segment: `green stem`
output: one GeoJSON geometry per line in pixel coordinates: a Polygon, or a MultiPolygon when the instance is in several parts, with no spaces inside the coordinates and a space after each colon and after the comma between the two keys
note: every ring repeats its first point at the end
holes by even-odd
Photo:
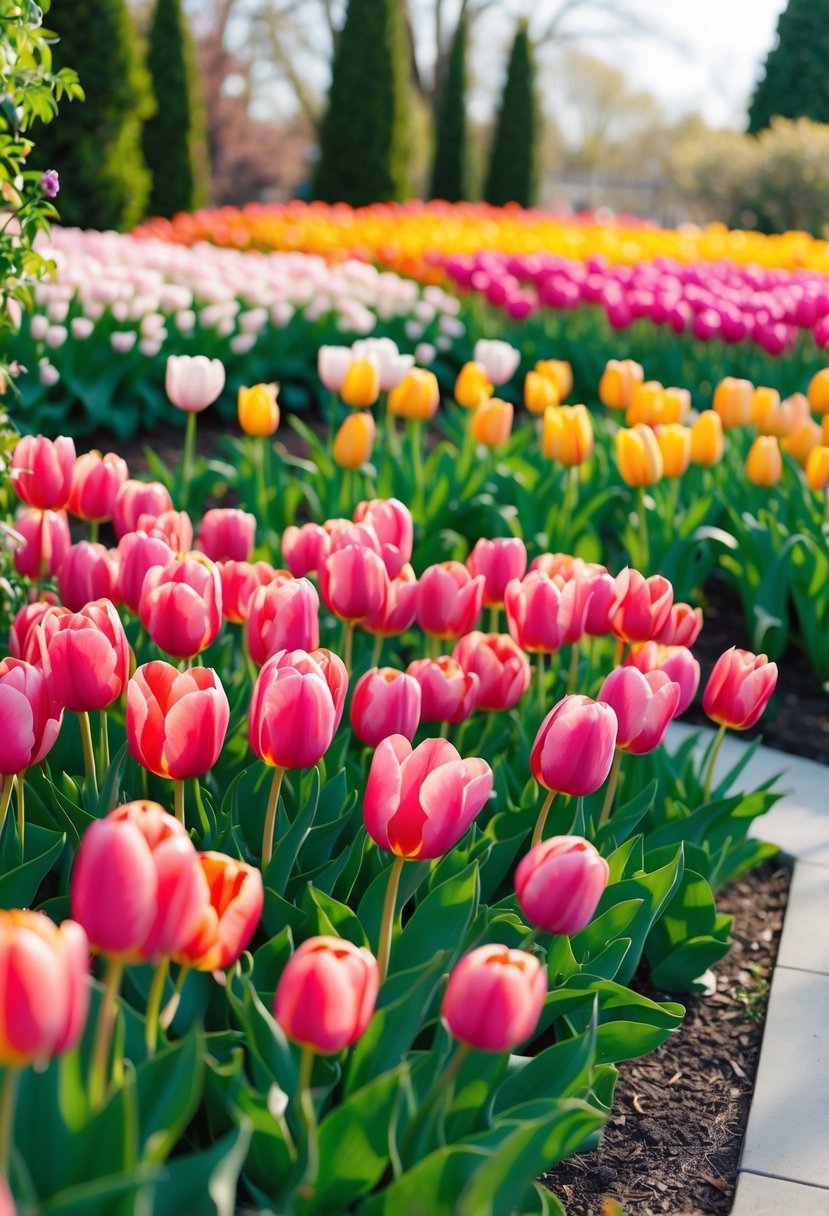
{"type": "Polygon", "coordinates": [[[427,658],[436,659],[440,657],[440,647],[441,639],[436,635],[427,635],[427,658]]]}
{"type": "Polygon", "coordinates": [[[98,793],[95,757],[90,720],[88,712],[83,711],[78,715],[79,719],[87,783],[92,790],[97,799],[98,793]]]}
{"type": "Polygon", "coordinates": [[[280,790],[285,771],[283,767],[275,766],[266,813],[263,834],[261,867],[264,872],[272,858],[274,830],[280,790]]]}
{"type": "Polygon", "coordinates": [[[99,767],[102,774],[106,774],[110,764],[110,755],[108,729],[108,720],[106,710],[101,710],[99,716],[99,767]]]}
{"type": "Polygon", "coordinates": [[[718,757],[726,734],[727,728],[725,724],[721,724],[713,744],[706,774],[704,786],[704,803],[709,802],[712,787],[715,768],[718,757]]]}
{"type": "Polygon", "coordinates": [[[182,826],[186,826],[185,819],[185,781],[182,779],[174,779],[174,799],[175,815],[182,826]]]}
{"type": "Polygon", "coordinates": [[[531,843],[531,847],[535,846],[541,841],[543,833],[550,810],[556,795],[556,791],[549,790],[539,813],[533,833],[531,843]]]}
{"type": "Polygon", "coordinates": [[[191,971],[190,967],[182,965],[177,978],[172,996],[160,1014],[159,1019],[160,1028],[166,1032],[171,1025],[178,1010],[184,985],[191,971]]]}
{"type": "Polygon", "coordinates": [[[0,832],[1,834],[13,790],[15,786],[15,776],[8,775],[3,778],[2,791],[2,795],[0,795],[0,832]]]}
{"type": "Polygon", "coordinates": [[[298,1083],[299,1102],[306,1143],[306,1163],[302,1181],[300,1185],[300,1193],[304,1198],[312,1195],[319,1167],[319,1148],[318,1129],[311,1087],[314,1058],[314,1052],[310,1047],[302,1046],[301,1053],[298,1083]]]}
{"type": "Polygon", "coordinates": [[[25,770],[23,770],[16,776],[17,790],[17,822],[18,834],[22,852],[24,848],[25,836],[25,797],[24,793],[25,785],[25,770]]]}
{"type": "Polygon", "coordinates": [[[648,573],[650,565],[650,550],[646,510],[646,489],[643,485],[638,490],[638,515],[640,542],[640,571],[644,574],[648,573]]]}
{"type": "Polygon", "coordinates": [[[614,660],[614,666],[621,666],[623,662],[625,646],[625,642],[623,638],[617,638],[616,649],[614,660]]]}
{"type": "Polygon", "coordinates": [[[440,739],[447,739],[448,737],[450,723],[447,721],[443,721],[440,728],[439,735],[440,739]]]}
{"type": "Polygon", "coordinates": [[[622,748],[616,748],[609,776],[604,799],[597,827],[603,826],[609,818],[619,779],[623,754],[622,748]]]}
{"type": "Polygon", "coordinates": [[[414,478],[415,488],[414,502],[419,509],[418,515],[422,509],[425,491],[422,452],[422,424],[420,420],[410,420],[407,425],[409,434],[411,453],[412,470],[414,478]]]}
{"type": "Polygon", "coordinates": [[[169,957],[164,957],[157,966],[154,974],[147,1000],[145,1031],[145,1041],[148,1053],[151,1056],[155,1054],[158,1038],[160,1007],[169,968],[169,957]]]}
{"type": "Polygon", "coordinates": [[[500,608],[496,605],[491,605],[489,609],[489,633],[498,633],[500,629],[500,608]]]}
{"type": "Polygon", "coordinates": [[[8,1179],[10,1158],[13,1139],[14,1116],[20,1070],[16,1067],[10,1066],[5,1069],[0,1092],[0,1174],[4,1179],[8,1179]]]}
{"type": "Polygon", "coordinates": [[[571,647],[570,660],[566,693],[571,696],[575,691],[578,682],[579,668],[579,645],[576,641],[571,647]]]}
{"type": "Polygon", "coordinates": [[[181,483],[179,497],[181,510],[186,510],[188,505],[189,491],[196,445],[196,434],[197,416],[196,412],[190,411],[187,415],[186,427],[181,470],[181,483]]]}
{"type": "Polygon", "coordinates": [[[268,487],[266,465],[268,445],[270,441],[266,436],[254,440],[254,459],[256,478],[256,493],[257,513],[264,524],[267,532],[268,522],[268,487]]]}
{"type": "Polygon", "coordinates": [[[406,1154],[415,1147],[416,1140],[431,1121],[442,1100],[447,1106],[451,1104],[452,1090],[459,1071],[472,1049],[468,1043],[458,1042],[455,1052],[445,1068],[440,1072],[427,1093],[404,1138],[402,1151],[406,1154]]]}
{"type": "Polygon", "coordinates": [[[125,964],[121,959],[110,958],[107,962],[103,993],[100,1006],[90,1069],[89,1088],[90,1105],[95,1112],[103,1105],[108,1081],[110,1048],[117,1007],[117,1000],[123,976],[125,964]]]}
{"type": "Polygon", "coordinates": [[[96,544],[99,540],[100,521],[96,520],[91,520],[89,524],[90,541],[96,544]]]}
{"type": "Polygon", "coordinates": [[[375,634],[373,642],[371,660],[371,668],[379,667],[381,661],[383,648],[384,638],[382,634],[375,634]]]}
{"type": "Polygon", "coordinates": [[[570,538],[572,544],[573,538],[571,533],[570,523],[578,502],[579,466],[573,465],[568,470],[562,507],[562,514],[567,534],[570,538]]]}
{"type": "Polygon", "coordinates": [[[388,881],[382,913],[381,930],[377,954],[377,958],[380,981],[381,985],[387,976],[390,956],[397,898],[399,886],[405,859],[400,856],[395,856],[389,871],[388,881]]]}
{"type": "Polygon", "coordinates": [[[545,652],[539,652],[536,656],[536,686],[539,711],[544,718],[546,710],[546,694],[545,685],[546,681],[545,660],[545,652]]]}

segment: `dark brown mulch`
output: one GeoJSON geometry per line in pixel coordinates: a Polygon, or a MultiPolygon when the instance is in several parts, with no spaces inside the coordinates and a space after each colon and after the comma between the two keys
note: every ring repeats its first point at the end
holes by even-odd
{"type": "Polygon", "coordinates": [[[762,1036],[768,984],[776,955],[789,890],[790,872],[773,862],[725,887],[718,900],[718,910],[734,917],[733,951],[716,967],[717,991],[710,996],[679,997],[640,986],[640,991],[656,1000],[682,1000],[688,1011],[681,1029],[656,1051],[643,1059],[621,1065],[611,1120],[599,1150],[574,1157],[542,1179],[566,1205],[569,1216],[599,1216],[604,1198],[616,1199],[630,1216],[693,1214],[697,1216],[723,1216],[730,1211],[745,1126],[747,1121],[762,1036]]]}

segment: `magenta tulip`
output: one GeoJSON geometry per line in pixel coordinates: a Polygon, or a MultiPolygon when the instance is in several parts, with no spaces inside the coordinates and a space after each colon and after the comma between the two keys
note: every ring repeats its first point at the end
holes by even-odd
{"type": "Polygon", "coordinates": [[[214,562],[229,561],[249,561],[255,542],[256,519],[254,515],[238,509],[215,508],[206,512],[199,526],[196,544],[214,562]]]}
{"type": "Polygon", "coordinates": [[[307,578],[274,581],[257,589],[249,599],[246,635],[248,652],[254,663],[260,666],[277,651],[292,650],[314,651],[319,645],[319,597],[312,583],[307,578]]]}
{"type": "Polygon", "coordinates": [[[411,742],[417,729],[420,720],[421,698],[420,684],[410,675],[387,667],[371,669],[360,678],[354,688],[350,713],[352,726],[358,738],[368,746],[375,747],[384,739],[391,735],[401,735],[411,742]]]}
{"type": "Polygon", "coordinates": [[[229,721],[228,699],[215,670],[198,667],[182,672],[167,662],[156,660],[139,667],[128,684],[126,728],[129,753],[144,767],[158,776],[175,780],[184,780],[202,775],[214,766],[221,752],[229,721]]]}
{"type": "Polygon", "coordinates": [[[455,561],[447,561],[427,568],[420,577],[418,585],[417,620],[422,630],[432,636],[445,639],[458,638],[474,629],[482,609],[485,582],[483,576],[473,577],[462,563],[455,561]]]}
{"type": "MultiPolygon", "coordinates": [[[[49,615],[55,630],[48,636],[46,673],[51,694],[56,703],[75,713],[104,710],[120,698],[126,687],[129,674],[130,655],[129,646],[117,611],[109,600],[101,599],[88,604],[79,612],[59,615],[52,609],[49,615]]],[[[46,617],[39,627],[44,628],[46,617]]]]}
{"type": "Polygon", "coordinates": [[[61,565],[58,576],[58,589],[63,604],[74,612],[80,611],[83,606],[93,600],[104,598],[116,600],[119,581],[119,563],[116,551],[108,550],[103,544],[81,541],[71,547],[61,565]]]}
{"type": "Polygon", "coordinates": [[[571,695],[563,698],[546,716],[540,727],[531,752],[530,764],[535,780],[547,790],[579,797],[592,793],[604,783],[610,770],[616,741],[617,725],[615,714],[609,706],[581,695],[571,695]]]}
{"type": "Polygon", "coordinates": [[[778,675],[777,665],[764,655],[756,655],[749,651],[731,647],[717,661],[708,680],[703,697],[703,708],[706,714],[721,726],[737,730],[746,730],[756,724],[764,711],[775,689],[778,675]]]}
{"type": "Polygon", "coordinates": [[[655,639],[665,626],[669,618],[673,602],[673,590],[669,581],[660,575],[655,575],[648,578],[632,568],[627,567],[617,576],[615,598],[610,614],[611,629],[618,638],[626,642],[641,642],[655,639]]]}
{"type": "Polygon", "coordinates": [[[418,659],[409,664],[406,672],[416,679],[421,688],[421,722],[437,722],[458,723],[468,718],[476,706],[479,678],[475,673],[466,673],[456,659],[448,656],[442,656],[436,659],[418,659]]]}
{"type": "Polygon", "coordinates": [[[160,650],[175,657],[191,659],[214,642],[222,624],[221,585],[217,566],[201,554],[193,554],[185,560],[173,560],[163,567],[152,567],[144,578],[139,605],[139,616],[143,626],[160,650]]]}
{"type": "Polygon", "coordinates": [[[506,587],[513,580],[523,579],[527,566],[527,552],[523,541],[517,537],[490,539],[480,538],[467,558],[466,566],[473,577],[482,576],[485,581],[483,600],[485,606],[500,607],[504,604],[506,587]]]}
{"type": "Polygon", "coordinates": [[[364,1032],[373,1014],[379,986],[377,962],[369,951],[340,938],[322,936],[306,939],[290,958],[279,980],[274,1001],[274,1016],[286,1036],[294,1042],[320,1054],[335,1054],[354,1044],[364,1032]]]}
{"type": "Polygon", "coordinates": [[[66,507],[70,497],[75,460],[75,447],[72,439],[62,436],[53,441],[41,435],[22,437],[13,451],[10,473],[11,484],[22,501],[29,506],[41,511],[56,511],[66,507]]]}
{"type": "Polygon", "coordinates": [[[99,451],[93,450],[78,457],[74,465],[68,509],[72,515],[87,521],[102,522],[112,518],[118,490],[128,477],[128,469],[126,461],[116,454],[111,452],[104,455],[99,451]]]}
{"type": "Polygon", "coordinates": [[[542,571],[533,571],[522,580],[514,580],[507,585],[504,602],[510,635],[522,649],[531,653],[552,653],[562,646],[575,643],[584,635],[592,584],[577,577],[562,583],[560,579],[554,580],[542,571]]]}
{"type": "Polygon", "coordinates": [[[57,739],[61,724],[62,708],[53,702],[46,679],[41,670],[30,663],[16,658],[7,658],[0,661],[0,774],[4,776],[16,775],[45,758],[57,739]]]}
{"type": "Polygon", "coordinates": [[[441,1009],[442,1016],[453,1037],[477,1049],[492,1052],[512,1051],[532,1034],[537,1026],[547,991],[547,979],[540,960],[533,954],[495,944],[485,944],[463,956],[450,974],[441,1009]]]}
{"type": "Polygon", "coordinates": [[[320,593],[327,608],[337,616],[348,622],[360,622],[384,610],[389,587],[389,577],[382,559],[370,549],[355,545],[348,545],[334,551],[324,560],[319,569],[320,593]]]}
{"type": "Polygon", "coordinates": [[[268,765],[282,769],[304,768],[317,764],[329,747],[335,730],[335,705],[329,685],[321,668],[312,657],[301,652],[280,651],[265,662],[254,685],[249,714],[249,740],[252,751],[268,765]]]}
{"type": "Polygon", "coordinates": [[[664,646],[655,642],[649,642],[633,647],[624,664],[635,667],[644,673],[655,671],[663,671],[671,680],[679,685],[680,691],[679,701],[673,717],[678,717],[689,707],[697,693],[700,681],[700,665],[689,649],[681,646],[664,646]]]}
{"type": "Polygon", "coordinates": [[[316,572],[330,552],[331,546],[331,537],[325,529],[316,523],[307,523],[299,527],[292,525],[285,529],[282,538],[282,556],[285,564],[294,576],[298,578],[316,572]]]}
{"type": "Polygon", "coordinates": [[[411,559],[413,544],[414,528],[411,513],[408,508],[396,498],[378,499],[359,503],[354,512],[354,523],[363,524],[373,529],[380,541],[380,554],[390,578],[396,578],[411,559]]]}
{"type": "Polygon", "coordinates": [[[529,686],[531,678],[531,669],[524,653],[508,635],[483,633],[476,631],[463,636],[454,647],[453,656],[467,675],[473,674],[478,677],[476,708],[495,711],[511,709],[520,699],[529,686]]]}
{"type": "Polygon", "coordinates": [[[129,532],[135,531],[140,517],[148,514],[156,518],[163,513],[173,509],[173,504],[168,490],[161,483],[153,482],[147,483],[128,478],[119,488],[116,495],[113,513],[113,522],[116,536],[119,540],[129,532]]]}
{"type": "Polygon", "coordinates": [[[681,692],[679,684],[673,682],[665,672],[660,670],[643,673],[635,666],[616,667],[604,681],[597,697],[597,701],[610,705],[617,717],[616,748],[639,755],[652,751],[661,743],[678,706],[681,692]]]}
{"type": "Polygon", "coordinates": [[[521,860],[515,873],[515,888],[520,908],[529,922],[548,933],[569,936],[580,932],[591,921],[609,879],[609,865],[591,843],[577,836],[555,836],[535,846],[521,860]]]}

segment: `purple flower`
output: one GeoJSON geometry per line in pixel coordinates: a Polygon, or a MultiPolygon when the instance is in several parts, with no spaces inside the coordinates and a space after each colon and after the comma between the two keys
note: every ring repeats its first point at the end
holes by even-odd
{"type": "Polygon", "coordinates": [[[60,187],[59,176],[58,171],[51,169],[43,173],[39,181],[39,185],[44,194],[49,198],[54,198],[58,195],[60,187]]]}

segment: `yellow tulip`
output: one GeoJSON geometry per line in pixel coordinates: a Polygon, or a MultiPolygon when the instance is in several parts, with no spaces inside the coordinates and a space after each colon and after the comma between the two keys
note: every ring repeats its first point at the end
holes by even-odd
{"type": "Polygon", "coordinates": [[[591,455],[594,445],[594,436],[591,417],[583,403],[571,406],[551,406],[544,412],[542,444],[544,456],[568,467],[580,465],[591,455]]]}
{"type": "Polygon", "coordinates": [[[808,421],[802,422],[789,433],[781,442],[781,447],[795,458],[802,467],[806,466],[811,451],[822,445],[823,436],[821,426],[810,418],[808,421]]]}
{"type": "Polygon", "coordinates": [[[821,492],[825,492],[829,486],[829,446],[822,445],[813,448],[809,454],[806,466],[806,479],[809,486],[814,490],[821,492]]]}
{"type": "Polygon", "coordinates": [[[641,365],[632,360],[609,360],[602,375],[599,386],[599,398],[607,408],[623,410],[629,406],[634,388],[637,384],[641,384],[644,378],[644,371],[641,365]]]}
{"type": "Polygon", "coordinates": [[[691,428],[691,461],[696,465],[709,467],[717,463],[722,459],[724,448],[724,440],[721,416],[712,409],[701,412],[691,428]]]}
{"type": "Polygon", "coordinates": [[[420,368],[413,368],[388,394],[388,410],[390,414],[417,421],[427,421],[434,417],[439,405],[440,393],[438,382],[434,373],[420,368]]]}
{"type": "Polygon", "coordinates": [[[829,446],[829,415],[825,415],[822,419],[821,424],[823,445],[829,446]]]}
{"type": "Polygon", "coordinates": [[[377,401],[380,390],[380,377],[378,363],[373,359],[354,359],[348,368],[340,388],[340,395],[344,403],[352,407],[363,408],[371,406],[377,401]]]}
{"type": "Polygon", "coordinates": [[[374,418],[368,412],[356,412],[346,417],[335,435],[333,446],[333,458],[340,467],[352,470],[361,467],[370,457],[376,433],[374,418]]]}
{"type": "Polygon", "coordinates": [[[689,390],[676,387],[670,387],[664,389],[657,401],[656,406],[657,416],[654,422],[662,424],[671,424],[683,422],[691,408],[691,398],[689,390]]]}
{"type": "Polygon", "coordinates": [[[726,376],[716,387],[713,400],[713,408],[719,415],[725,429],[747,425],[750,419],[752,400],[754,389],[750,381],[726,376]]]}
{"type": "Polygon", "coordinates": [[[550,377],[537,371],[531,371],[526,374],[524,385],[524,402],[527,409],[533,414],[542,415],[548,408],[558,406],[560,401],[559,389],[555,381],[550,377]]]}
{"type": "Polygon", "coordinates": [[[829,368],[823,368],[813,376],[808,387],[808,400],[812,411],[821,415],[829,415],[829,368]]]}
{"type": "Polygon", "coordinates": [[[663,461],[660,449],[652,428],[638,423],[633,428],[627,429],[621,428],[616,434],[615,441],[617,462],[621,476],[628,485],[633,487],[653,485],[661,479],[663,472],[663,461]]]}
{"type": "Polygon", "coordinates": [[[754,441],[747,456],[745,466],[748,479],[757,486],[770,487],[778,483],[782,474],[782,459],[777,438],[773,436],[766,436],[760,435],[754,441]]]}
{"type": "Polygon", "coordinates": [[[485,400],[490,397],[493,391],[493,387],[482,364],[471,360],[463,366],[456,380],[454,391],[456,401],[463,407],[469,409],[475,409],[485,400]]]}
{"type": "Polygon", "coordinates": [[[535,372],[551,380],[557,386],[559,402],[564,401],[572,390],[573,384],[572,368],[569,362],[560,360],[549,359],[536,361],[535,372]]]}
{"type": "Polygon", "coordinates": [[[625,418],[627,427],[642,423],[651,426],[658,420],[659,402],[665,390],[659,381],[649,381],[638,384],[633,387],[625,418]]]}
{"type": "Polygon", "coordinates": [[[781,413],[781,401],[779,392],[772,388],[760,386],[753,391],[750,407],[750,422],[756,426],[761,434],[779,436],[782,432],[783,421],[781,413]]]}
{"type": "Polygon", "coordinates": [[[279,426],[280,412],[277,402],[278,385],[261,383],[250,387],[240,387],[237,400],[239,425],[247,435],[264,437],[273,435],[279,426]]]}
{"type": "Polygon", "coordinates": [[[680,477],[687,469],[691,459],[691,434],[690,429],[678,423],[657,425],[654,432],[663,462],[663,476],[668,477],[680,477]]]}
{"type": "Polygon", "coordinates": [[[511,435],[514,411],[512,403],[496,398],[490,398],[482,402],[475,410],[470,419],[470,431],[476,441],[489,447],[495,447],[504,444],[511,435]]]}

